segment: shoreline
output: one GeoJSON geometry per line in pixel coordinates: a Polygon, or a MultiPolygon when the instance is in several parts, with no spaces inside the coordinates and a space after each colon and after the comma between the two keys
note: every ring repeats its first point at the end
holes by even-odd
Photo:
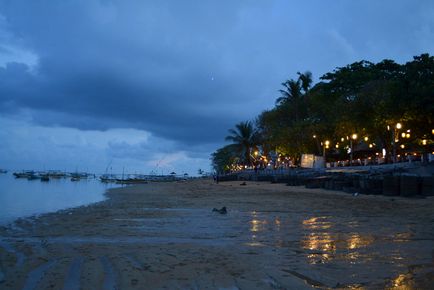
{"type": "Polygon", "coordinates": [[[355,197],[341,192],[321,189],[311,189],[259,182],[247,182],[247,186],[240,186],[240,182],[227,182],[215,184],[210,180],[195,180],[183,182],[154,183],[110,189],[105,192],[106,200],[92,204],[41,215],[29,222],[24,220],[16,225],[20,231],[14,228],[0,229],[0,270],[5,276],[0,285],[6,289],[20,289],[32,277],[37,277],[39,287],[54,285],[57,289],[68,283],[88,289],[97,289],[106,282],[121,289],[159,289],[165,287],[205,288],[272,289],[276,287],[306,289],[336,287],[341,288],[360,285],[369,289],[377,287],[394,289],[394,283],[423,289],[434,284],[434,234],[432,223],[434,219],[434,198],[430,197],[422,200],[399,197],[360,195],[355,197]],[[210,209],[228,206],[228,215],[214,214],[210,209]]]}

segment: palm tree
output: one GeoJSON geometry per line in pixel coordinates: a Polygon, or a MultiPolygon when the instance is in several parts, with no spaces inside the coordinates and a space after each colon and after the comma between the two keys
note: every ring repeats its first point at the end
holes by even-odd
{"type": "Polygon", "coordinates": [[[297,72],[297,73],[299,76],[299,80],[301,83],[301,87],[306,95],[307,91],[308,92],[311,86],[313,81],[312,78],[312,73],[309,71],[307,71],[304,73],[297,72]]]}
{"type": "Polygon", "coordinates": [[[300,80],[295,80],[291,79],[286,81],[281,84],[285,89],[278,91],[280,92],[282,96],[276,99],[276,104],[281,105],[285,104],[286,103],[293,103],[297,101],[300,97],[301,95],[301,84],[300,80]]]}
{"type": "Polygon", "coordinates": [[[233,142],[234,148],[236,148],[237,153],[241,155],[240,157],[244,160],[245,164],[249,166],[251,165],[251,150],[256,144],[256,131],[253,125],[250,121],[245,122],[241,122],[235,125],[235,129],[229,129],[230,134],[224,139],[233,142]]]}
{"type": "Polygon", "coordinates": [[[277,99],[276,103],[280,105],[290,105],[290,109],[292,107],[295,111],[295,121],[299,121],[299,104],[301,100],[302,96],[301,87],[301,83],[300,79],[295,80],[291,79],[282,83],[282,85],[285,89],[278,91],[280,92],[282,96],[277,99]]]}
{"type": "Polygon", "coordinates": [[[295,113],[295,121],[298,122],[300,115],[303,110],[303,105],[307,105],[308,99],[307,101],[308,92],[312,84],[312,76],[311,72],[307,71],[304,73],[297,72],[299,76],[297,80],[292,79],[285,81],[282,85],[284,89],[278,91],[281,93],[281,97],[277,98],[276,104],[281,105],[289,104],[294,109],[295,113]]]}

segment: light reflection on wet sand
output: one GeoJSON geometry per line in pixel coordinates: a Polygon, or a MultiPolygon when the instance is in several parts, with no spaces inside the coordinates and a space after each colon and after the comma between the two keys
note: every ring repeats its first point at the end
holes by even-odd
{"type": "Polygon", "coordinates": [[[415,234],[400,227],[394,228],[380,227],[376,229],[372,224],[372,220],[358,221],[350,217],[346,220],[340,219],[338,223],[332,216],[323,215],[306,217],[301,220],[299,216],[283,212],[265,212],[255,211],[245,212],[233,210],[229,212],[227,216],[216,216],[205,209],[178,209],[173,209],[174,216],[159,220],[158,224],[145,219],[140,222],[131,221],[132,227],[147,232],[152,232],[157,226],[160,233],[166,233],[175,239],[180,236],[185,238],[194,237],[196,243],[203,238],[207,241],[214,241],[218,244],[222,237],[230,237],[224,241],[266,251],[270,249],[279,249],[283,252],[288,249],[304,257],[307,272],[311,266],[348,269],[354,274],[343,280],[348,282],[344,285],[349,289],[363,289],[363,284],[351,284],[355,281],[369,282],[374,276],[379,282],[386,277],[390,277],[390,289],[411,289],[411,276],[405,271],[409,262],[415,258],[412,253],[418,255],[417,259],[423,258],[418,250],[418,246],[413,239],[415,234]],[[385,264],[389,265],[387,270],[382,269],[385,264]]]}
{"type": "MultiPolygon", "coordinates": [[[[251,234],[251,240],[246,246],[276,246],[282,248],[289,247],[296,251],[303,251],[306,263],[310,265],[331,265],[335,267],[354,267],[355,271],[361,270],[360,276],[356,272],[349,280],[357,280],[358,276],[367,278],[365,282],[353,284],[349,283],[345,285],[345,289],[371,289],[371,287],[363,287],[364,283],[368,283],[368,276],[371,280],[377,270],[378,282],[384,276],[390,275],[386,289],[396,289],[413,290],[413,275],[407,270],[409,261],[415,259],[423,259],[418,250],[417,240],[411,231],[401,231],[406,228],[396,227],[401,232],[394,232],[388,228],[380,228],[377,233],[375,226],[370,225],[371,221],[365,223],[351,220],[345,223],[335,223],[332,217],[326,216],[314,216],[301,220],[298,224],[294,221],[294,217],[286,216],[281,214],[274,216],[272,212],[266,214],[254,211],[250,213],[249,230],[251,234]],[[389,271],[382,270],[383,264],[388,264],[389,271]],[[393,276],[400,268],[403,272],[393,276]],[[412,256],[416,251],[419,257],[412,256]],[[298,249],[293,246],[298,244],[298,249]]],[[[427,266],[430,271],[434,270],[433,264],[427,266]]],[[[432,234],[423,244],[433,239],[432,234]]]]}

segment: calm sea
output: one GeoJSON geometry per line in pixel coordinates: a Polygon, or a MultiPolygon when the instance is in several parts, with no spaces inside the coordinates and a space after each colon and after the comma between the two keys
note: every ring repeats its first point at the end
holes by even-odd
{"type": "Polygon", "coordinates": [[[38,180],[17,179],[10,173],[5,174],[0,174],[0,225],[7,224],[20,217],[24,217],[39,214],[57,211],[57,210],[85,205],[91,203],[101,201],[105,199],[104,192],[113,185],[104,184],[97,179],[90,179],[73,182],[68,178],[62,179],[52,179],[48,182],[42,182],[38,180]]]}

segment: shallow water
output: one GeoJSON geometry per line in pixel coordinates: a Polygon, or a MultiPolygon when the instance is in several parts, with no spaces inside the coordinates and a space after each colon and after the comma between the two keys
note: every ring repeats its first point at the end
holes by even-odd
{"type": "Polygon", "coordinates": [[[52,179],[48,182],[42,182],[38,180],[17,179],[11,174],[0,174],[0,225],[7,224],[20,217],[24,217],[28,216],[56,211],[62,209],[84,205],[104,200],[104,193],[111,185],[105,184],[96,179],[89,179],[76,182],[71,182],[69,178],[52,179]]]}

